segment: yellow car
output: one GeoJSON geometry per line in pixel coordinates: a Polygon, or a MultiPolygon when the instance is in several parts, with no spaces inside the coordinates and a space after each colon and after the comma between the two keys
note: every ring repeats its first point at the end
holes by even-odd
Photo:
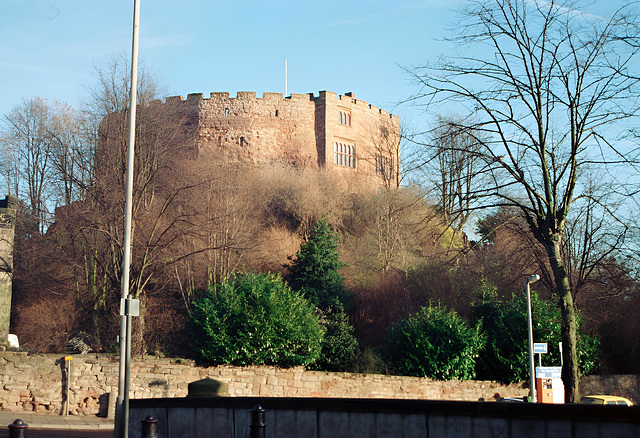
{"type": "Polygon", "coordinates": [[[629,400],[623,397],[614,396],[606,395],[592,395],[590,396],[586,396],[581,398],[580,403],[584,404],[597,405],[612,405],[633,406],[633,403],[629,400]]]}

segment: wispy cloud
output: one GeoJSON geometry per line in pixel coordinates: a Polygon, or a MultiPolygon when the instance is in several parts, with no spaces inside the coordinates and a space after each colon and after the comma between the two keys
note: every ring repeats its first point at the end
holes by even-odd
{"type": "Polygon", "coordinates": [[[4,69],[7,71],[30,73],[61,74],[66,76],[71,75],[83,75],[77,71],[73,70],[47,66],[39,63],[24,63],[8,62],[2,61],[0,64],[0,68],[4,69]]]}
{"type": "Polygon", "coordinates": [[[526,3],[534,7],[541,7],[549,9],[553,7],[560,13],[567,14],[579,17],[591,21],[608,21],[612,18],[587,12],[577,9],[564,6],[557,5],[550,2],[546,0],[526,0],[526,3]]]}
{"type": "Polygon", "coordinates": [[[423,0],[421,1],[398,5],[384,10],[366,14],[359,18],[354,18],[336,21],[328,24],[327,27],[335,27],[355,25],[367,23],[389,18],[389,16],[401,16],[415,13],[415,11],[441,9],[455,7],[455,5],[461,2],[460,0],[452,0],[448,1],[436,0],[423,0]]]}

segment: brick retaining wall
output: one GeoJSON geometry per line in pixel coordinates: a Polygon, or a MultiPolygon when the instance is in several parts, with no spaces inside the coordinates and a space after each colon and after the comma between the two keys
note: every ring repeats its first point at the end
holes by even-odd
{"type": "MultiPolygon", "coordinates": [[[[196,366],[193,361],[146,356],[132,359],[130,375],[131,399],[185,397],[189,383],[206,377],[228,382],[230,396],[245,396],[354,398],[417,399],[475,401],[480,399],[493,400],[495,395],[515,397],[528,394],[528,389],[519,384],[505,385],[489,381],[436,381],[426,378],[306,371],[302,366],[285,369],[264,366],[236,367],[229,366],[207,367],[196,366]]],[[[63,413],[66,390],[64,384],[66,374],[63,356],[50,354],[28,354],[24,352],[0,352],[0,409],[15,412],[32,411],[54,414],[63,413]]],[[[73,356],[71,363],[70,396],[70,414],[75,415],[106,415],[109,410],[109,394],[117,394],[118,378],[118,356],[88,354],[73,356]]],[[[624,384],[635,386],[632,390],[619,389],[620,394],[638,402],[638,380],[636,376],[619,376],[614,384],[605,385],[605,379],[590,375],[587,381],[592,394],[624,384]]]]}

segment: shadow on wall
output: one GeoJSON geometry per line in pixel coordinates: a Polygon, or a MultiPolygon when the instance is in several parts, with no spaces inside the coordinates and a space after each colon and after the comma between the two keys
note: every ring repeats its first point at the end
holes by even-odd
{"type": "Polygon", "coordinates": [[[102,393],[104,394],[100,395],[98,399],[99,409],[97,416],[105,418],[109,417],[110,411],[109,413],[109,409],[110,393],[102,393]]]}
{"type": "Polygon", "coordinates": [[[155,379],[157,380],[152,380],[149,384],[150,389],[151,388],[161,388],[163,389],[162,393],[162,397],[166,398],[170,397],[169,392],[169,384],[168,380],[164,379],[155,379]]]}
{"type": "Polygon", "coordinates": [[[59,415],[63,415],[66,413],[67,405],[68,400],[67,399],[68,378],[67,367],[67,363],[66,356],[56,359],[55,364],[60,367],[61,377],[61,393],[60,400],[61,398],[60,410],[59,415]]]}

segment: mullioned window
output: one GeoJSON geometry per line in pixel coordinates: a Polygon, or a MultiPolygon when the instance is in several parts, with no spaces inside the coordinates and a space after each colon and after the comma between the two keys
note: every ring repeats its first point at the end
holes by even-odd
{"type": "Polygon", "coordinates": [[[334,164],[344,167],[355,168],[356,164],[355,155],[355,147],[349,144],[340,142],[335,142],[334,147],[334,164]]]}

